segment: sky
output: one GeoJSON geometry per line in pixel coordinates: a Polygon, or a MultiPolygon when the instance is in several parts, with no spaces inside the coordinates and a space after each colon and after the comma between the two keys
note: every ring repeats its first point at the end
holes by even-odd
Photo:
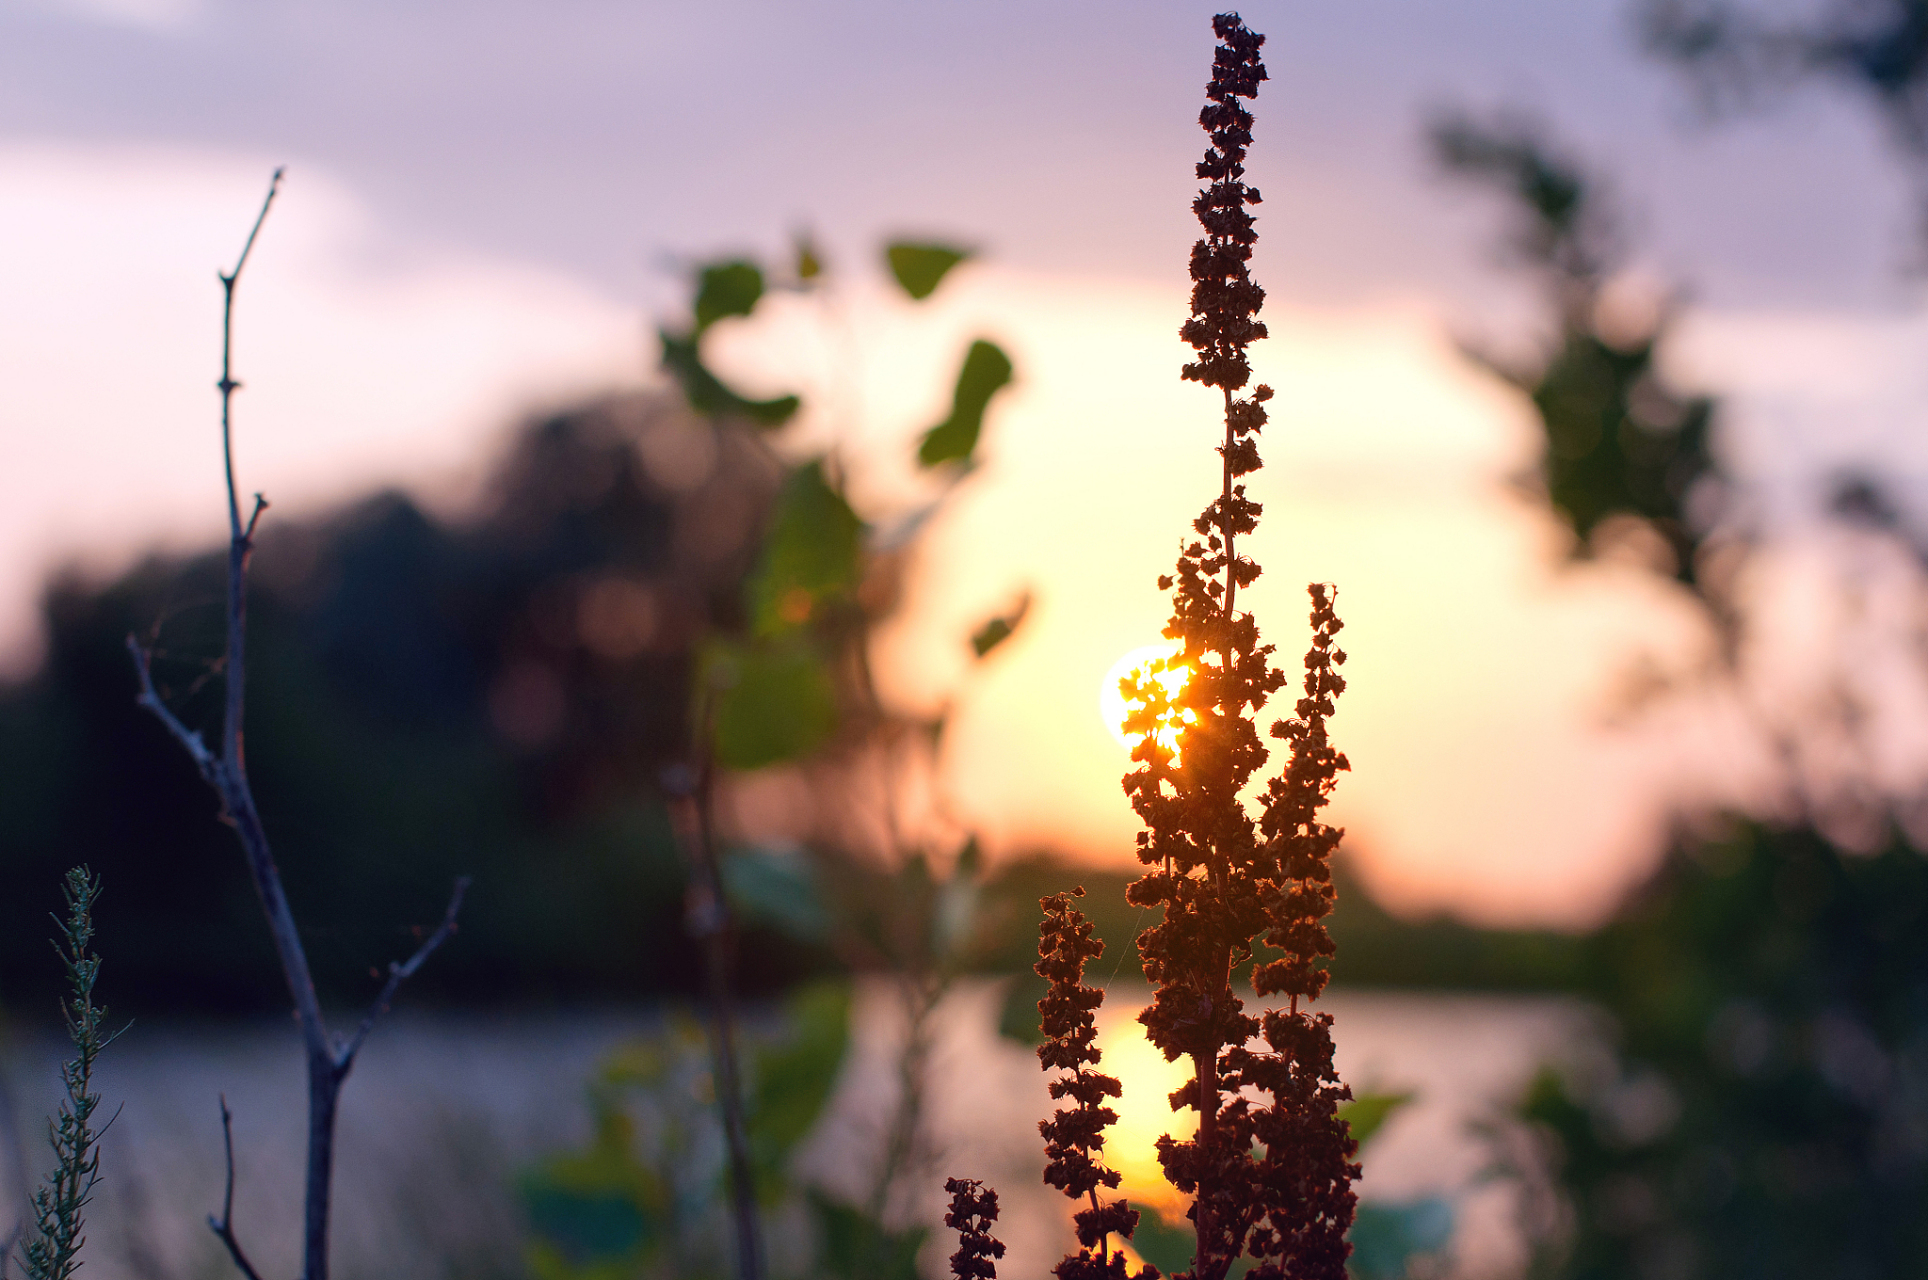
{"type": "MultiPolygon", "coordinates": [[[[957,802],[1001,849],[1052,844],[1094,857],[1122,857],[1135,825],[1116,783],[1125,763],[1095,711],[1101,674],[1163,622],[1154,579],[1212,486],[1211,405],[1175,378],[1211,6],[1181,2],[707,4],[158,0],[13,0],[0,8],[0,533],[0,654],[15,673],[33,662],[37,584],[55,564],[109,573],[148,546],[195,546],[219,535],[216,268],[231,261],[275,165],[290,174],[242,290],[237,348],[242,482],[296,513],[389,482],[453,508],[522,413],[651,378],[650,324],[679,305],[687,264],[725,251],[775,254],[807,228],[841,271],[862,396],[841,427],[865,445],[870,491],[887,505],[907,442],[937,417],[957,347],[980,332],[1008,345],[1020,378],[990,423],[989,465],[932,535],[909,622],[886,640],[905,700],[960,699],[950,750],[957,802]],[[942,236],[982,250],[928,308],[911,310],[882,287],[875,246],[898,233],[942,236]],[[1027,587],[1039,607],[997,663],[968,676],[955,634],[1027,587]]],[[[1460,358],[1459,339],[1518,345],[1538,315],[1535,296],[1502,262],[1500,209],[1438,176],[1422,144],[1425,121],[1444,109],[1532,113],[1607,179],[1641,274],[1679,291],[1683,315],[1664,356],[1675,377],[1723,396],[1722,455],[1787,523],[1809,518],[1821,477],[1855,466],[1921,490],[1928,365],[1907,187],[1866,104],[1820,92],[1798,94],[1760,118],[1708,125],[1676,78],[1639,54],[1624,0],[1355,0],[1350,4],[1253,3],[1244,17],[1269,38],[1250,179],[1265,193],[1256,263],[1274,336],[1254,361],[1279,392],[1260,496],[1269,504],[1254,609],[1284,651],[1296,644],[1306,580],[1339,582],[1354,684],[1334,728],[1355,763],[1337,802],[1363,873],[1395,905],[1518,922],[1593,919],[1650,863],[1671,813],[1742,791],[1716,725],[1612,725],[1614,682],[1643,647],[1680,649],[1693,633],[1677,604],[1625,568],[1561,569],[1559,529],[1502,483],[1533,458],[1527,406],[1460,358]]],[[[814,320],[781,309],[717,336],[719,364],[775,391],[817,376],[793,339],[814,320]]]]}

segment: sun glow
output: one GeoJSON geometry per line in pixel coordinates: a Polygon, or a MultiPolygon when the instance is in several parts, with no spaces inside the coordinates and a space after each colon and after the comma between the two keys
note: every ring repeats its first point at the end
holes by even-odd
{"type": "MultiPolygon", "coordinates": [[[[1167,642],[1136,647],[1122,656],[1107,671],[1102,682],[1099,697],[1100,714],[1115,740],[1128,748],[1134,745],[1134,736],[1126,733],[1124,726],[1127,716],[1139,704],[1127,700],[1120,687],[1122,680],[1153,663],[1170,659],[1178,652],[1177,646],[1167,642]]],[[[1186,686],[1191,670],[1179,663],[1155,674],[1168,696],[1174,697],[1186,686]]],[[[1157,731],[1158,740],[1176,753],[1178,723],[1172,719],[1157,731]]],[[[1191,712],[1184,712],[1183,718],[1187,723],[1196,718],[1191,712]]]]}

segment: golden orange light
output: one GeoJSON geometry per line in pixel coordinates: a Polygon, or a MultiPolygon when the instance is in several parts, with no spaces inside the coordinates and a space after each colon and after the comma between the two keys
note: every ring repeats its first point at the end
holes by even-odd
{"type": "Polygon", "coordinates": [[[1110,1102],[1120,1117],[1105,1135],[1104,1162],[1124,1176],[1120,1191],[1138,1204],[1156,1206],[1168,1214],[1181,1214],[1189,1201],[1166,1180],[1155,1151],[1157,1139],[1168,1132],[1180,1140],[1190,1138],[1196,1126],[1196,1114],[1188,1110],[1174,1113],[1168,1104],[1169,1095],[1183,1085],[1193,1069],[1188,1058],[1169,1063],[1147,1037],[1137,1018],[1138,1007],[1127,1005],[1101,1009],[1097,1016],[1101,1061],[1096,1070],[1119,1078],[1123,1096],[1110,1102]]]}
{"type": "MultiPolygon", "coordinates": [[[[1132,747],[1133,739],[1124,729],[1125,718],[1137,704],[1128,702],[1119,687],[1122,679],[1157,661],[1169,659],[1179,651],[1177,645],[1166,642],[1137,647],[1120,657],[1107,672],[1102,682],[1099,697],[1100,712],[1113,737],[1123,746],[1132,747]]],[[[1182,665],[1174,665],[1158,673],[1156,677],[1169,697],[1176,697],[1188,681],[1191,669],[1182,665]]],[[[1171,721],[1157,731],[1158,740],[1176,753],[1178,724],[1171,721]]],[[[1189,711],[1182,716],[1188,722],[1195,718],[1189,711]]]]}

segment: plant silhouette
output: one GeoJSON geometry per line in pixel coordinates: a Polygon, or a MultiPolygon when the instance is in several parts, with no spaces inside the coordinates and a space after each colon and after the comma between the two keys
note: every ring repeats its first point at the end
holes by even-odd
{"type": "MultiPolygon", "coordinates": [[[[1127,890],[1130,903],[1163,914],[1137,941],[1154,997],[1139,1019],[1167,1060],[1190,1059],[1194,1075],[1170,1101],[1199,1115],[1196,1137],[1158,1141],[1160,1162],[1171,1184],[1192,1198],[1193,1265],[1176,1280],[1222,1280],[1242,1257],[1259,1280],[1340,1280],[1356,1203],[1357,1147],[1337,1109],[1352,1096],[1334,1071],[1330,1015],[1310,1011],[1328,979],[1322,963],[1336,951],[1323,923],[1333,906],[1330,860],[1342,833],[1318,816],[1346,760],[1328,741],[1326,724],[1345,685],[1332,587],[1311,586],[1313,636],[1294,718],[1274,723],[1270,733],[1289,747],[1286,768],[1264,783],[1255,819],[1242,796],[1270,756],[1255,727],[1256,715],[1287,682],[1236,595],[1261,572],[1237,541],[1255,532],[1261,511],[1242,481],[1262,466],[1257,444],[1272,390],[1250,382],[1249,344],[1267,335],[1257,316],[1265,295],[1249,274],[1259,192],[1242,182],[1253,117],[1238,100],[1254,98],[1266,74],[1259,52],[1264,40],[1234,13],[1213,21],[1219,42],[1200,122],[1212,141],[1195,174],[1209,184],[1192,203],[1205,234],[1191,251],[1192,307],[1180,333],[1197,354],[1181,376],[1219,390],[1224,412],[1221,490],[1195,521],[1174,573],[1158,579],[1174,606],[1164,634],[1179,652],[1123,679],[1135,767],[1123,785],[1145,826],[1136,848],[1148,871],[1127,890]],[[1254,958],[1253,991],[1287,1001],[1253,1016],[1232,988],[1233,971],[1254,958]],[[1176,664],[1187,672],[1183,683],[1158,679],[1176,664]]],[[[1099,1162],[1119,1081],[1085,1069],[1100,1062],[1092,1016],[1103,994],[1081,983],[1083,964],[1103,951],[1086,919],[1063,894],[1044,899],[1038,973],[1052,984],[1040,1006],[1047,1041],[1038,1051],[1044,1067],[1070,1071],[1052,1083],[1052,1095],[1077,1102],[1042,1124],[1047,1143],[1046,1181],[1087,1204],[1076,1216],[1080,1249],[1055,1268],[1061,1280],[1125,1277],[1125,1262],[1108,1238],[1133,1232],[1138,1216],[1124,1201],[1100,1202],[1096,1192],[1121,1180],[1099,1162]]]]}

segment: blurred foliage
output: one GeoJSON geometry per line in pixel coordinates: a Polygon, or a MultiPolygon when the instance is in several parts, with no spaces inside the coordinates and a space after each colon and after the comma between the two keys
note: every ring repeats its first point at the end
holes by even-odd
{"type": "Polygon", "coordinates": [[[1028,612],[1031,601],[1029,594],[1025,593],[1009,613],[992,617],[979,627],[971,636],[972,649],[977,657],[983,658],[1013,634],[1028,612]]]}
{"type": "Polygon", "coordinates": [[[920,1280],[916,1259],[929,1233],[927,1228],[914,1227],[899,1231],[888,1230],[862,1209],[836,1202],[818,1193],[809,1196],[821,1242],[820,1273],[836,1280],[920,1280]]]}
{"type": "Polygon", "coordinates": [[[969,349],[956,381],[951,412],[945,421],[933,427],[924,435],[918,453],[919,463],[929,468],[951,462],[968,463],[976,447],[986,409],[993,395],[1012,381],[1013,369],[1010,359],[995,344],[979,339],[969,349]]]}
{"type": "MultiPolygon", "coordinates": [[[[1683,830],[1660,870],[1611,923],[1571,949],[1566,987],[1592,999],[1604,1015],[1596,1054],[1539,1076],[1520,1112],[1547,1140],[1557,1209],[1537,1224],[1537,1271],[1588,1280],[1652,1277],[1904,1276],[1928,1269],[1928,879],[1923,851],[1895,833],[1870,852],[1843,851],[1817,827],[1837,798],[1815,790],[1792,747],[1818,726],[1793,724],[1781,742],[1793,823],[1736,822],[1724,836],[1683,830]]],[[[1589,183],[1530,131],[1450,123],[1435,133],[1448,164],[1501,185],[1514,199],[1529,263],[1555,281],[1562,346],[1546,365],[1512,377],[1538,408],[1547,444],[1547,500],[1585,536],[1617,520],[1647,520],[1676,550],[1674,571],[1727,642],[1708,678],[1739,686],[1756,677],[1739,658],[1745,607],[1693,570],[1712,522],[1690,499],[1726,484],[1706,444],[1711,405],[1666,392],[1647,366],[1665,329],[1660,319],[1611,334],[1609,259],[1572,244],[1587,215],[1589,183]],[[1645,421],[1674,424],[1664,444],[1630,448],[1643,396],[1663,408],[1645,421]]],[[[1893,533],[1899,523],[1883,490],[1863,481],[1837,490],[1832,515],[1893,533]]],[[[1912,47],[1928,9],[1881,3],[1834,6],[1830,22],[1914,15],[1879,37],[1912,47]]],[[[1696,57],[1715,57],[1741,28],[1713,25],[1696,57]]],[[[1732,530],[1732,551],[1752,556],[1760,531],[1732,530]]],[[[1654,5],[1654,14],[1716,13],[1714,5],[1654,5]]]]}
{"type": "MultiPolygon", "coordinates": [[[[766,455],[781,474],[774,506],[761,528],[760,549],[747,583],[748,628],[720,618],[703,641],[707,655],[696,694],[716,762],[735,772],[805,762],[834,769],[869,750],[891,751],[910,732],[928,728],[886,708],[873,683],[868,654],[872,634],[900,603],[904,550],[973,466],[985,414],[996,394],[1012,380],[1012,361],[995,343],[979,337],[968,348],[952,391],[952,414],[924,436],[918,459],[926,469],[945,466],[934,499],[894,520],[861,515],[848,495],[845,468],[835,452],[796,454],[779,433],[766,455]]],[[[700,265],[694,272],[693,329],[681,336],[664,329],[664,367],[676,378],[693,413],[717,423],[745,417],[765,427],[782,426],[800,402],[791,396],[783,416],[734,395],[702,366],[696,347],[708,326],[724,316],[751,316],[764,296],[764,269],[745,258],[700,265]]],[[[941,244],[898,242],[885,246],[885,258],[898,283],[914,301],[927,301],[969,252],[941,244]]],[[[805,240],[797,245],[791,289],[807,298],[826,298],[835,281],[815,249],[805,240]]],[[[1002,619],[1008,633],[1018,615],[1002,619]]],[[[976,646],[980,658],[995,644],[976,646]]],[[[854,424],[832,422],[835,432],[854,424]]]]}
{"type": "Polygon", "coordinates": [[[849,605],[861,577],[865,525],[826,474],[822,459],[812,459],[788,472],[778,496],[767,536],[766,551],[750,583],[753,632],[761,638],[779,637],[802,628],[825,610],[849,605]]]}
{"type": "Polygon", "coordinates": [[[1347,1123],[1352,1137],[1363,1146],[1375,1136],[1393,1114],[1412,1101],[1415,1095],[1409,1091],[1401,1093],[1361,1093],[1339,1107],[1339,1117],[1347,1123]]]}
{"type": "Polygon", "coordinates": [[[1917,1276],[1928,1263],[1928,860],[1899,837],[1869,856],[1845,854],[1810,830],[1747,824],[1720,838],[1682,838],[1657,877],[1617,921],[1590,940],[1585,991],[1610,1014],[1611,1054],[1539,1077],[1522,1110],[1553,1139],[1553,1160],[1573,1221],[1546,1243],[1552,1272],[1572,1277],[1917,1276]]]}
{"type": "MultiPolygon", "coordinates": [[[[732,1275],[726,1200],[726,1166],[721,1129],[711,1104],[713,1085],[704,1035],[694,1022],[673,1017],[658,1036],[620,1049],[605,1061],[587,1090],[594,1134],[586,1148],[555,1154],[523,1174],[519,1187],[531,1227],[530,1270],[540,1280],[636,1280],[643,1277],[694,1278],[732,1275]]],[[[815,984],[788,998],[776,1023],[748,1036],[746,1118],[766,1236],[784,1242],[773,1258],[774,1274],[858,1280],[913,1280],[925,1232],[887,1230],[865,1212],[797,1181],[791,1167],[797,1151],[821,1118],[836,1085],[849,1042],[850,994],[841,984],[815,984]]]]}
{"type": "MultiPolygon", "coordinates": [[[[1353,1250],[1346,1269],[1357,1280],[1404,1280],[1417,1265],[1438,1264],[1453,1234],[1456,1216],[1452,1202],[1439,1195],[1404,1201],[1361,1199],[1348,1238],[1353,1250]]],[[[1413,1093],[1367,1093],[1341,1106],[1339,1114],[1361,1146],[1361,1160],[1370,1159],[1366,1146],[1394,1114],[1413,1100],[1413,1093]]]]}
{"type": "MultiPolygon", "coordinates": [[[[770,456],[783,475],[748,584],[748,628],[719,623],[703,640],[709,655],[693,693],[699,777],[712,777],[711,763],[736,772],[785,766],[804,782],[809,812],[792,815],[807,837],[795,856],[739,851],[721,877],[732,916],[755,912],[822,945],[850,967],[890,972],[908,1025],[896,1065],[896,1093],[862,1210],[823,1207],[828,1259],[845,1257],[856,1274],[877,1275],[907,1266],[917,1247],[876,1230],[924,1168],[924,1099],[931,1015],[955,978],[966,971],[978,926],[983,863],[971,834],[946,816],[912,813],[912,796],[944,794],[939,750],[945,719],[901,711],[882,697],[871,664],[872,638],[902,603],[901,582],[918,535],[972,472],[987,408],[1012,376],[1012,362],[997,345],[980,337],[969,346],[953,389],[951,416],[925,436],[920,454],[929,496],[908,512],[858,512],[838,445],[862,425],[825,413],[815,428],[833,441],[826,452],[810,453],[780,434],[771,437],[770,456]]],[[[967,254],[941,245],[897,243],[884,252],[898,283],[914,301],[926,301],[967,254]]],[[[757,303],[745,262],[734,260],[698,270],[695,312],[701,325],[705,299],[731,281],[729,299],[748,315],[757,303]]],[[[813,250],[798,248],[794,288],[828,320],[835,281],[813,250]]],[[[715,416],[706,384],[682,379],[693,411],[715,416]]],[[[986,624],[979,637],[1017,626],[1016,613],[986,624]]],[[[1001,637],[972,645],[982,661],[1001,637]]]]}
{"type": "Polygon", "coordinates": [[[747,317],[765,292],[761,269],[753,263],[742,260],[730,260],[705,266],[699,272],[695,299],[692,308],[696,332],[699,336],[718,320],[730,317],[747,317]]]}
{"type": "Polygon", "coordinates": [[[715,692],[713,746],[717,763],[730,770],[752,770],[806,755],[828,740],[838,723],[834,685],[818,657],[802,647],[759,649],[720,641],[713,643],[707,655],[707,679],[715,692]]]}
{"type": "Polygon", "coordinates": [[[1362,1200],[1357,1209],[1354,1223],[1348,1238],[1353,1248],[1347,1272],[1358,1280],[1407,1280],[1419,1265],[1433,1264],[1425,1274],[1437,1274],[1437,1264],[1452,1239],[1456,1218],[1451,1200],[1438,1195],[1398,1202],[1362,1200]]]}
{"type": "MultiPolygon", "coordinates": [[[[686,330],[659,329],[661,366],[678,383],[694,412],[709,417],[746,421],[765,428],[781,427],[794,416],[802,404],[797,396],[789,395],[762,400],[745,399],[729,387],[702,362],[701,339],[719,319],[749,316],[765,293],[762,269],[748,260],[734,259],[704,265],[698,269],[692,307],[693,325],[686,330]]],[[[800,261],[800,269],[815,260],[800,261]]]]}
{"type": "Polygon", "coordinates": [[[1556,301],[1559,334],[1541,359],[1521,365],[1475,351],[1468,354],[1531,398],[1545,434],[1539,473],[1527,481],[1573,529],[1579,554],[1598,552],[1602,539],[1636,523],[1659,535],[1674,578],[1695,584],[1718,472],[1710,450],[1711,400],[1682,394],[1668,384],[1653,361],[1666,330],[1667,310],[1656,300],[1629,299],[1610,290],[1618,248],[1616,231],[1600,204],[1596,185],[1574,163],[1558,155],[1535,126],[1513,118],[1487,122],[1452,116],[1433,128],[1435,153],[1447,170],[1499,190],[1515,205],[1514,254],[1549,287],[1556,301]]]}

